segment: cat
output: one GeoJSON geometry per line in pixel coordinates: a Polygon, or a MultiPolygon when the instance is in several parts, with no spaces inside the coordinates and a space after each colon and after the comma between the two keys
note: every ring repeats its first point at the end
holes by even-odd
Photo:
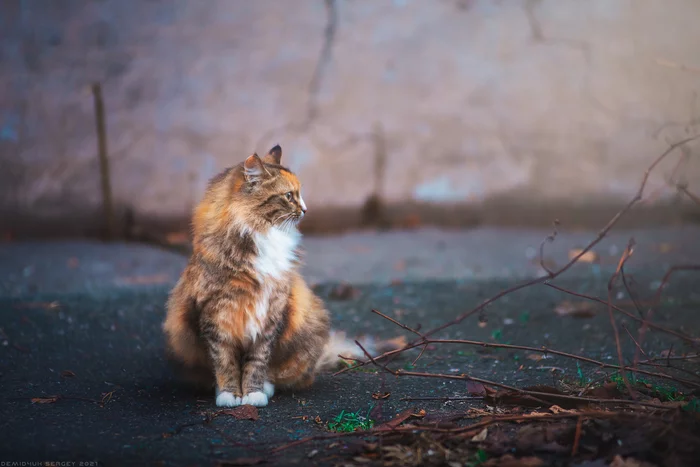
{"type": "MultiPolygon", "coordinates": [[[[242,405],[266,406],[277,388],[306,388],[312,385],[319,371],[336,367],[342,361],[339,354],[349,358],[365,358],[364,352],[342,334],[331,331],[329,314],[320,298],[313,293],[300,274],[299,245],[302,238],[297,226],[308,210],[301,194],[301,183],[293,172],[281,165],[282,149],[278,144],[263,157],[253,154],[240,163],[221,172],[210,180],[204,196],[193,214],[193,250],[187,265],[168,298],[166,319],[163,324],[169,358],[185,371],[190,381],[215,387],[216,406],[226,407],[242,405]]],[[[371,340],[365,340],[366,349],[372,353],[382,350],[371,340]]],[[[387,349],[396,345],[384,344],[387,349]]]]}

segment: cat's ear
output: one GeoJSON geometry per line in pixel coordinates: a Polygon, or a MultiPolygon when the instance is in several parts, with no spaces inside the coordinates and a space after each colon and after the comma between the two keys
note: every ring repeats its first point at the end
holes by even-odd
{"type": "Polygon", "coordinates": [[[258,155],[254,153],[247,158],[244,163],[244,173],[246,181],[250,183],[255,183],[260,181],[267,173],[262,161],[258,155]]]}
{"type": "Polygon", "coordinates": [[[262,160],[266,163],[271,164],[279,165],[281,160],[282,154],[282,149],[278,144],[271,149],[268,154],[264,156],[262,160]]]}

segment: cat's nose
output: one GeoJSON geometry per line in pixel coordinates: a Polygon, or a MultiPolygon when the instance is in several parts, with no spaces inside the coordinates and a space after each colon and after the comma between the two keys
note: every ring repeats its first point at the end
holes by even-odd
{"type": "Polygon", "coordinates": [[[303,198],[300,197],[299,199],[300,203],[299,204],[301,209],[304,214],[307,212],[307,206],[306,206],[304,201],[303,198]]]}

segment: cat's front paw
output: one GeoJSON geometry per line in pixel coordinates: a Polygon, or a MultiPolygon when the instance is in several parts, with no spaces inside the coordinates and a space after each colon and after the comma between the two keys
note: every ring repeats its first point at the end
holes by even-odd
{"type": "Polygon", "coordinates": [[[242,398],[242,405],[251,405],[257,407],[263,407],[268,405],[268,396],[263,392],[259,391],[255,391],[249,393],[242,398]]]}
{"type": "Polygon", "coordinates": [[[263,385],[263,391],[268,398],[272,398],[275,392],[275,388],[274,384],[271,383],[266,381],[263,385]]]}
{"type": "Polygon", "coordinates": [[[235,396],[230,392],[226,391],[222,391],[217,394],[216,401],[216,405],[220,407],[234,407],[242,405],[242,398],[235,396]]]}

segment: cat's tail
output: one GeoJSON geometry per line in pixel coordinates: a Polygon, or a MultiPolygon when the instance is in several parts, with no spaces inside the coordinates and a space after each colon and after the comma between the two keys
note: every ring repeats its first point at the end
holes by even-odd
{"type": "Polygon", "coordinates": [[[317,366],[317,370],[332,370],[337,369],[343,366],[352,365],[355,359],[365,361],[367,357],[362,350],[355,342],[356,339],[373,358],[377,356],[389,351],[402,348],[407,344],[406,339],[402,336],[392,339],[384,340],[369,336],[361,336],[355,339],[347,338],[345,332],[340,331],[331,330],[330,337],[324,348],[323,352],[317,366]]]}

